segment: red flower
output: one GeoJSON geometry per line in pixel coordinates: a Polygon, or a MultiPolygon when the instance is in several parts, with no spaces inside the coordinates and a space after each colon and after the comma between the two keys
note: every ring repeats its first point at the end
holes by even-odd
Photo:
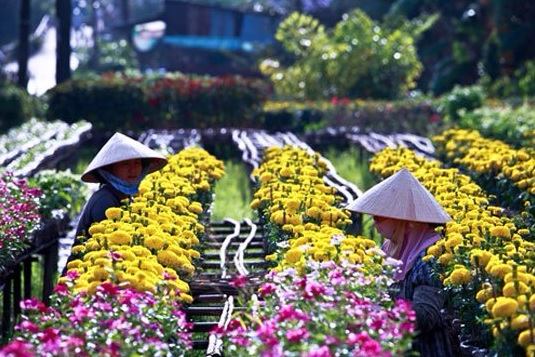
{"type": "Polygon", "coordinates": [[[69,294],[69,290],[67,286],[65,284],[59,283],[61,284],[57,284],[54,289],[54,292],[58,294],[58,295],[65,296],[69,294]]]}
{"type": "Polygon", "coordinates": [[[118,287],[112,283],[108,282],[103,282],[105,283],[100,284],[97,290],[103,292],[108,295],[113,296],[117,295],[117,294],[119,291],[118,287]]]}

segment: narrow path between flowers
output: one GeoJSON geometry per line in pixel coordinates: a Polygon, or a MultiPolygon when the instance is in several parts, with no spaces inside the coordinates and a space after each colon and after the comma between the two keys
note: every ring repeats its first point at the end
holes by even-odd
{"type": "Polygon", "coordinates": [[[193,324],[193,347],[201,355],[215,356],[222,355],[222,341],[212,332],[227,325],[230,320],[232,313],[241,309],[240,302],[236,298],[239,294],[239,289],[245,286],[246,280],[253,283],[265,273],[266,267],[263,232],[257,225],[247,219],[242,222],[228,219],[222,222],[210,222],[207,228],[205,241],[203,243],[203,251],[196,278],[191,282],[190,287],[194,302],[186,311],[188,318],[193,324]]]}

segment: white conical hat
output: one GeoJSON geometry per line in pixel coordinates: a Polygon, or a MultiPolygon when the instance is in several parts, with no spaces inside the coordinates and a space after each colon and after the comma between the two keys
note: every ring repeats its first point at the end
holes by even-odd
{"type": "Polygon", "coordinates": [[[96,155],[82,175],[81,179],[86,182],[99,182],[98,177],[95,173],[97,169],[102,168],[108,165],[122,161],[134,159],[144,159],[149,161],[149,166],[146,173],[150,173],[160,169],[167,164],[167,160],[164,156],[135,140],[127,136],[120,133],[115,133],[106,143],[96,155]]]}
{"type": "Polygon", "coordinates": [[[372,215],[410,221],[443,224],[451,220],[451,218],[444,210],[431,194],[407,169],[403,168],[395,174],[369,189],[360,197],[347,206],[346,208],[352,211],[364,213],[372,215]]]}

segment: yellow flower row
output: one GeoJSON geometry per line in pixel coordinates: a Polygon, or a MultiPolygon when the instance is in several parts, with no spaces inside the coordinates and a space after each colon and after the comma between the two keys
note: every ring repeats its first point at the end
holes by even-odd
{"type": "Polygon", "coordinates": [[[455,163],[466,167],[478,173],[495,173],[499,176],[496,178],[505,177],[512,181],[519,189],[535,196],[535,150],[527,148],[516,149],[499,140],[488,139],[481,136],[478,131],[461,129],[451,129],[445,131],[441,134],[434,137],[433,140],[439,152],[443,152],[447,157],[455,163]]]}
{"type": "Polygon", "coordinates": [[[191,302],[188,284],[184,281],[191,277],[195,270],[193,263],[201,254],[193,248],[200,243],[198,237],[204,233],[204,227],[199,222],[198,216],[203,212],[202,203],[193,200],[196,196],[209,191],[214,181],[222,176],[224,172],[223,163],[200,148],[188,148],[169,158],[169,163],[163,169],[148,176],[141,182],[139,194],[130,202],[126,202],[120,207],[109,208],[106,212],[107,219],[93,224],[89,230],[90,237],[81,244],[73,247],[72,252],[81,258],[69,262],[67,268],[80,273],[74,285],[75,291],[85,291],[94,292],[97,286],[105,281],[111,281],[143,291],[152,291],[163,290],[173,295],[179,288],[181,301],[191,302]]]}
{"type": "Polygon", "coordinates": [[[346,260],[352,263],[373,263],[372,254],[368,249],[376,247],[375,241],[361,237],[356,237],[344,234],[344,228],[352,223],[349,212],[336,206],[339,201],[335,189],[326,185],[323,181],[327,165],[317,153],[311,154],[302,149],[288,146],[283,148],[273,147],[266,150],[263,164],[253,172],[260,182],[260,186],[256,192],[251,207],[257,210],[273,224],[288,234],[287,249],[268,256],[267,260],[279,260],[278,270],[293,267],[303,273],[308,260],[324,261],[331,260],[335,261],[346,260]]]}
{"type": "MultiPolygon", "coordinates": [[[[503,210],[498,207],[490,206],[488,199],[482,189],[467,176],[462,174],[456,169],[442,169],[440,162],[419,157],[409,149],[384,149],[372,159],[370,170],[384,177],[389,176],[403,167],[407,167],[435,197],[453,219],[446,226],[444,237],[428,249],[425,260],[435,259],[442,267],[444,285],[460,285],[475,284],[474,289],[480,289],[476,297],[481,303],[485,303],[490,318],[487,322],[495,326],[493,331],[496,337],[509,329],[525,329],[527,325],[535,322],[530,316],[525,324],[519,324],[517,319],[529,317],[532,310],[529,304],[535,291],[535,277],[532,273],[535,266],[535,244],[522,239],[522,235],[528,234],[527,230],[517,229],[512,220],[502,214],[503,210]],[[504,298],[516,300],[517,304],[504,304],[504,298]]],[[[533,334],[526,344],[526,333],[517,342],[524,347],[534,348],[533,334]]]]}

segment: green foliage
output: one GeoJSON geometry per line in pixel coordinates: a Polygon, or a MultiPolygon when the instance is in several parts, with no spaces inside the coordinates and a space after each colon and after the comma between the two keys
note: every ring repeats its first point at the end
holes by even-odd
{"type": "Polygon", "coordinates": [[[289,130],[301,132],[311,132],[327,126],[357,126],[363,131],[376,131],[385,133],[400,132],[418,133],[422,135],[427,135],[438,130],[443,123],[436,110],[436,103],[426,98],[419,98],[394,101],[352,100],[334,97],[329,101],[267,101],[264,106],[265,128],[272,130],[289,130]]]}
{"type": "Polygon", "coordinates": [[[80,181],[78,177],[69,171],[64,171],[58,172],[51,170],[46,170],[40,172],[35,176],[30,179],[30,185],[39,189],[42,193],[39,209],[41,215],[48,218],[53,217],[55,212],[59,210],[63,211],[71,216],[81,211],[88,194],[86,185],[80,181]]]}
{"type": "Polygon", "coordinates": [[[481,86],[469,86],[465,87],[455,86],[451,92],[442,97],[439,107],[440,112],[448,118],[454,121],[458,120],[463,111],[471,111],[482,106],[485,99],[485,94],[481,86]]]}
{"type": "Polygon", "coordinates": [[[91,54],[92,48],[84,48],[78,49],[78,56],[81,60],[81,64],[78,68],[75,73],[90,73],[90,71],[96,71],[99,73],[110,71],[124,71],[138,68],[139,66],[134,49],[132,47],[125,39],[113,40],[106,40],[101,38],[98,42],[99,44],[98,63],[95,64],[97,68],[94,68],[91,62],[91,54]]]}
{"type": "Polygon", "coordinates": [[[18,87],[13,84],[7,83],[0,83],[0,133],[5,132],[10,128],[20,125],[31,117],[33,113],[32,105],[33,105],[31,97],[29,96],[27,92],[18,87]]]}
{"type": "Polygon", "coordinates": [[[458,123],[461,127],[465,128],[478,130],[483,136],[497,139],[505,141],[517,147],[526,146],[535,146],[535,108],[531,105],[526,104],[516,108],[510,106],[490,107],[486,106],[473,111],[466,112],[461,114],[458,123]]]}
{"type": "Polygon", "coordinates": [[[523,67],[516,72],[519,79],[518,83],[521,95],[525,97],[535,96],[535,60],[532,60],[525,63],[523,67]]]}
{"type": "MultiPolygon", "coordinates": [[[[346,149],[343,150],[332,147],[328,148],[323,154],[325,158],[331,161],[339,175],[353,183],[364,192],[377,183],[377,179],[369,170],[368,155],[363,153],[353,146],[346,149]]],[[[381,245],[381,237],[375,228],[373,218],[369,215],[363,215],[362,225],[363,225],[361,234],[374,240],[381,245]]]]}
{"type": "Polygon", "coordinates": [[[481,84],[485,89],[490,97],[506,98],[517,97],[527,98],[535,96],[535,59],[524,63],[521,67],[514,71],[511,76],[502,76],[494,80],[488,76],[484,76],[480,81],[481,84]]]}
{"type": "Polygon", "coordinates": [[[355,147],[353,146],[344,150],[337,149],[332,147],[327,150],[324,155],[334,166],[338,174],[344,178],[355,184],[363,191],[364,191],[376,184],[376,178],[369,172],[368,158],[368,154],[363,154],[355,147]]]}
{"type": "Polygon", "coordinates": [[[218,181],[215,187],[215,199],[211,219],[214,221],[220,221],[226,218],[232,218],[238,220],[242,220],[245,218],[252,218],[252,211],[249,205],[252,200],[251,194],[250,181],[247,175],[247,171],[243,164],[232,161],[225,161],[225,175],[222,179],[218,181]]]}
{"type": "Polygon", "coordinates": [[[275,37],[296,61],[285,67],[279,60],[267,59],[261,63],[260,70],[271,78],[277,94],[286,97],[301,99],[318,99],[336,96],[391,98],[399,97],[415,85],[415,81],[422,69],[417,57],[413,39],[408,26],[403,25],[397,28],[382,27],[360,10],[354,10],[348,14],[331,30],[327,31],[318,21],[310,16],[294,12],[280,24],[275,37]]]}

